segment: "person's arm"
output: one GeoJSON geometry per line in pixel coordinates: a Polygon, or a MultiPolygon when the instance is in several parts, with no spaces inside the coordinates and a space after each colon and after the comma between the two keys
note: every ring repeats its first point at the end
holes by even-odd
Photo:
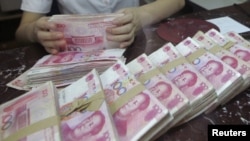
{"type": "Polygon", "coordinates": [[[174,14],[180,10],[185,6],[185,0],[157,0],[153,2],[139,7],[138,9],[138,13],[141,21],[142,26],[145,26],[153,24],[158,22],[174,14]]]}
{"type": "Polygon", "coordinates": [[[113,23],[118,26],[113,28],[109,28],[108,27],[107,32],[111,34],[106,38],[109,40],[113,41],[120,42],[120,46],[121,48],[129,46],[134,40],[137,31],[141,29],[142,27],[154,24],[174,14],[180,10],[185,6],[185,0],[157,0],[153,2],[139,7],[127,8],[123,9],[119,12],[126,14],[125,15],[121,17],[114,19],[113,23]]]}
{"type": "Polygon", "coordinates": [[[16,31],[16,37],[17,41],[24,43],[33,43],[37,42],[44,46],[47,52],[54,54],[58,53],[60,49],[64,47],[66,43],[63,38],[63,33],[57,32],[53,32],[49,31],[55,29],[55,25],[49,22],[48,21],[49,17],[45,17],[45,15],[36,13],[26,12],[24,11],[22,16],[20,24],[17,30],[16,31]]]}

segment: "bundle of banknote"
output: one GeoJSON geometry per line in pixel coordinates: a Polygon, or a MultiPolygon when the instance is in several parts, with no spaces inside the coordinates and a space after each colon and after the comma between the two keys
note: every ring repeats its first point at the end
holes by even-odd
{"type": "Polygon", "coordinates": [[[250,48],[250,42],[241,36],[240,34],[233,31],[230,31],[223,34],[229,41],[230,41],[236,44],[238,44],[248,48],[250,48]]]}
{"type": "Polygon", "coordinates": [[[160,103],[158,99],[151,94],[150,91],[145,88],[143,84],[138,81],[123,62],[119,61],[100,75],[101,81],[103,85],[104,90],[106,99],[111,110],[112,115],[118,132],[119,138],[122,141],[127,141],[150,140],[157,132],[157,127],[161,128],[161,124],[167,125],[173,118],[166,107],[160,103]]]}
{"type": "Polygon", "coordinates": [[[147,55],[143,53],[133,60],[126,64],[129,69],[129,71],[133,73],[137,79],[138,80],[162,103],[169,111],[172,116],[173,116],[173,120],[167,125],[163,124],[156,129],[157,133],[157,136],[153,137],[155,139],[172,127],[185,117],[189,112],[191,108],[188,98],[168,79],[163,75],[160,71],[151,61],[147,55]]]}
{"type": "Polygon", "coordinates": [[[119,46],[119,44],[115,42],[109,41],[106,38],[107,35],[106,30],[107,27],[112,27],[116,26],[112,24],[112,20],[123,15],[124,14],[113,13],[112,14],[108,14],[86,15],[54,15],[48,20],[51,22],[55,23],[57,28],[52,31],[58,31],[63,33],[67,44],[66,46],[66,50],[71,51],[86,51],[104,49],[115,48],[119,46]]]}
{"type": "Polygon", "coordinates": [[[191,107],[191,111],[189,113],[183,120],[178,123],[178,125],[182,123],[186,122],[201,114],[206,111],[209,107],[211,107],[213,103],[216,103],[217,99],[216,93],[214,88],[210,82],[200,73],[188,62],[186,58],[181,55],[172,43],[167,43],[154,52],[149,55],[149,57],[154,64],[158,66],[160,70],[165,76],[168,79],[174,83],[185,96],[189,99],[189,103],[191,107]]]}
{"type": "Polygon", "coordinates": [[[61,140],[60,127],[60,117],[58,111],[58,100],[57,95],[58,95],[57,91],[52,82],[47,82],[39,87],[32,90],[12,100],[5,103],[0,106],[0,127],[1,125],[0,140],[3,141],[33,141],[38,139],[41,140],[49,140],[59,141],[61,140]]]}
{"type": "Polygon", "coordinates": [[[192,64],[197,71],[198,71],[212,84],[216,91],[217,97],[218,102],[213,105],[208,111],[211,111],[219,105],[230,98],[235,94],[235,90],[239,88],[242,85],[243,81],[241,74],[224,62],[216,56],[200,46],[197,42],[190,37],[188,37],[182,41],[177,45],[176,44],[176,49],[184,56],[186,57],[188,61],[192,64]]]}
{"type": "Polygon", "coordinates": [[[61,125],[61,129],[63,141],[78,141],[82,140],[97,141],[103,140],[118,141],[118,136],[113,120],[111,113],[104,96],[104,92],[102,88],[102,85],[100,81],[98,72],[94,69],[75,82],[59,91],[59,97],[60,115],[62,116],[61,125]]]}
{"type": "MultiPolygon", "coordinates": [[[[222,47],[221,47],[210,38],[201,31],[198,31],[193,37],[193,38],[199,45],[207,50],[212,53],[225,63],[227,64],[241,74],[243,79],[243,84],[236,89],[238,90],[233,93],[230,99],[229,97],[225,102],[221,103],[222,104],[234,97],[242,91],[244,90],[250,86],[250,63],[245,62],[245,61],[238,57],[236,55],[222,47]]],[[[244,39],[240,36],[238,34],[231,32],[229,32],[225,34],[231,37],[234,37],[240,41],[237,41],[243,43],[244,39]]]]}
{"type": "Polygon", "coordinates": [[[101,73],[116,62],[118,60],[126,61],[123,55],[125,49],[106,49],[108,50],[88,51],[87,52],[81,51],[71,51],[61,52],[55,55],[47,55],[38,60],[34,66],[18,77],[14,80],[7,84],[9,86],[15,88],[27,90],[33,87],[36,87],[47,81],[52,81],[56,87],[60,87],[68,85],[72,83],[77,80],[90,71],[95,68],[99,73],[101,73]]]}
{"type": "Polygon", "coordinates": [[[235,93],[236,96],[238,94],[246,88],[250,86],[249,81],[249,75],[250,53],[250,49],[249,45],[250,43],[238,34],[234,32],[229,32],[225,33],[225,35],[222,34],[218,31],[214,29],[211,29],[205,33],[209,38],[217,44],[217,46],[226,50],[232,54],[232,56],[233,56],[237,57],[234,59],[226,57],[224,60],[227,61],[230,66],[235,69],[242,74],[243,74],[244,83],[243,84],[235,93]],[[238,69],[234,66],[238,65],[236,59],[237,59],[242,63],[242,67],[239,68],[241,69],[238,69]]]}

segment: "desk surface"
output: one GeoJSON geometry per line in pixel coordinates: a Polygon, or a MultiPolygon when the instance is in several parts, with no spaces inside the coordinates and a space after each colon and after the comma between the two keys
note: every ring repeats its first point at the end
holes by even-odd
{"type": "MultiPolygon", "coordinates": [[[[157,141],[207,141],[207,124],[225,124],[229,125],[238,124],[250,125],[250,87],[243,92],[238,95],[233,99],[224,105],[218,108],[210,114],[203,114],[190,121],[179,126],[171,129],[166,133],[157,139],[157,141]]],[[[35,45],[27,46],[8,50],[0,51],[0,80],[1,78],[0,87],[0,104],[12,99],[24,93],[25,92],[6,87],[6,83],[7,83],[15,78],[31,67],[41,57],[46,54],[42,47],[35,45]]],[[[124,55],[127,57],[127,61],[130,61],[142,53],[149,54],[157,49],[163,45],[167,41],[162,40],[156,33],[157,26],[154,27],[146,28],[138,36],[135,40],[134,44],[127,49],[124,55]]],[[[177,18],[193,18],[208,19],[215,18],[223,16],[229,16],[235,19],[245,25],[250,27],[250,17],[243,13],[239,10],[233,6],[229,7],[208,11],[204,11],[196,13],[184,15],[177,18]]],[[[241,6],[250,13],[250,2],[245,4],[239,6],[241,6]]],[[[250,39],[250,33],[245,33],[241,35],[247,39],[250,39]]]]}

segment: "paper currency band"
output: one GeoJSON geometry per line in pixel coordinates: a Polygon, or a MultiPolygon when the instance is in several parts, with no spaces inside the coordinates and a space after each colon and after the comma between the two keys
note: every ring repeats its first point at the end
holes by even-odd
{"type": "Polygon", "coordinates": [[[201,56],[207,52],[204,48],[201,48],[199,49],[193,53],[188,56],[187,55],[187,59],[189,62],[193,62],[193,61],[201,56]]]}
{"type": "Polygon", "coordinates": [[[221,51],[225,50],[226,49],[219,47],[221,46],[216,46],[212,47],[210,50],[209,48],[209,52],[213,53],[214,54],[215,54],[221,51]]]}
{"type": "Polygon", "coordinates": [[[228,43],[223,46],[221,46],[225,49],[229,50],[235,43],[234,43],[231,41],[228,42],[228,43]]]}
{"type": "Polygon", "coordinates": [[[188,63],[189,65],[189,63],[185,57],[183,56],[179,57],[181,58],[177,58],[177,59],[170,62],[161,67],[160,70],[161,72],[165,73],[178,66],[182,64],[188,63]]]}
{"type": "Polygon", "coordinates": [[[75,111],[84,111],[82,110],[94,111],[98,110],[101,106],[104,100],[105,100],[104,93],[103,91],[99,91],[99,92],[95,94],[88,99],[77,99],[73,101],[70,105],[67,105],[70,107],[65,108],[68,110],[63,111],[61,114],[62,118],[64,116],[66,116],[75,111]]]}
{"type": "Polygon", "coordinates": [[[161,73],[157,68],[154,69],[144,74],[139,77],[139,81],[142,83],[144,83],[148,80],[161,73]]]}
{"type": "Polygon", "coordinates": [[[133,88],[128,91],[117,99],[115,102],[110,104],[110,110],[112,115],[124,105],[131,99],[137,95],[144,90],[145,90],[145,87],[141,84],[136,85],[134,88],[133,88]]]}
{"type": "Polygon", "coordinates": [[[3,140],[4,141],[18,141],[18,140],[23,138],[34,133],[39,131],[43,129],[49,128],[53,126],[58,126],[58,132],[61,130],[59,129],[60,123],[60,117],[58,116],[52,116],[54,117],[50,117],[33,124],[32,124],[29,126],[23,128],[12,134],[3,140]]]}

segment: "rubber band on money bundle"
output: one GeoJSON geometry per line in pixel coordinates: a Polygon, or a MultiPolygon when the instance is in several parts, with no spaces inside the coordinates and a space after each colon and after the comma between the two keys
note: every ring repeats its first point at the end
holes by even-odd
{"type": "Polygon", "coordinates": [[[82,98],[74,100],[73,102],[67,105],[66,104],[64,108],[63,106],[63,111],[60,112],[61,117],[64,117],[69,115],[74,112],[79,111],[87,110],[90,111],[94,111],[98,110],[101,106],[103,102],[105,99],[103,91],[101,91],[97,93],[92,96],[88,99],[82,99],[82,98]]]}

